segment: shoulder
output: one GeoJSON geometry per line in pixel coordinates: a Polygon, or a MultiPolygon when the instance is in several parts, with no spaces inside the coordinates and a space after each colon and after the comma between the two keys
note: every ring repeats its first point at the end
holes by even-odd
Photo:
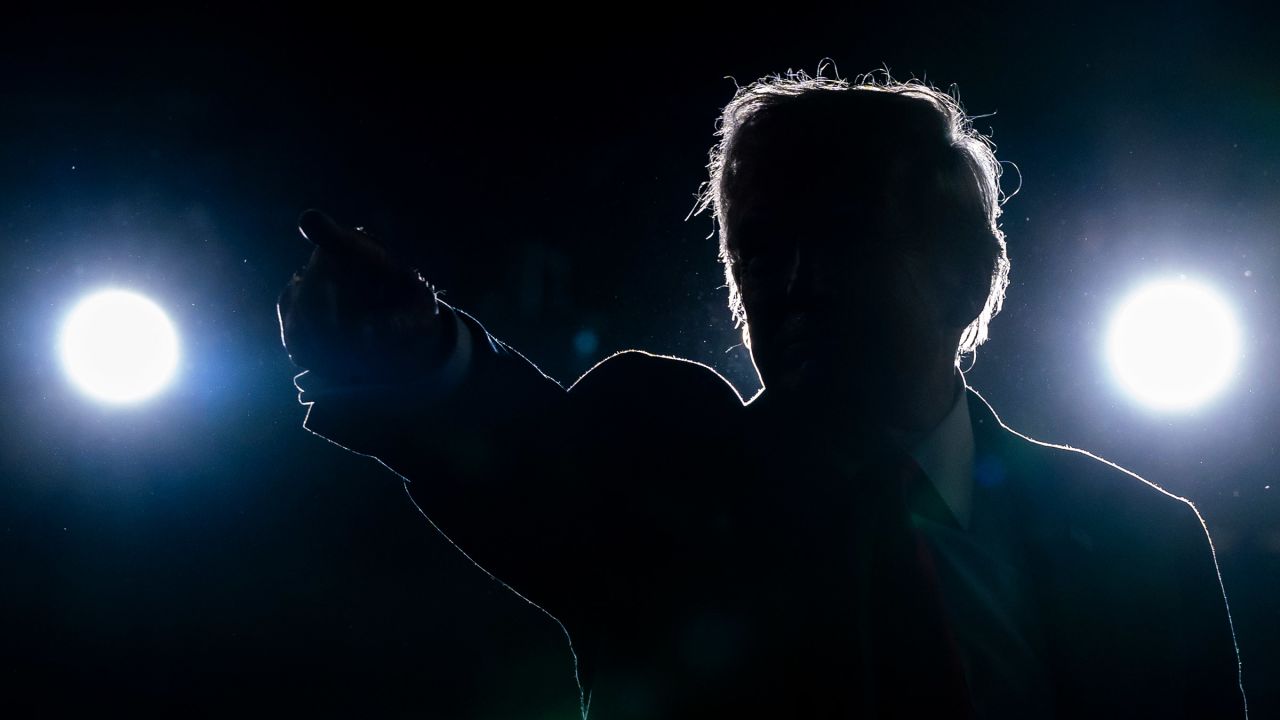
{"type": "Polygon", "coordinates": [[[571,395],[644,405],[675,402],[680,406],[708,404],[729,408],[742,406],[742,399],[735,388],[722,376],[710,367],[697,362],[677,357],[660,355],[638,350],[627,350],[615,354],[596,364],[568,388],[571,395]]]}
{"type": "Polygon", "coordinates": [[[978,454],[978,483],[982,483],[982,460],[1007,466],[1007,484],[1024,503],[1029,532],[1024,535],[1040,562],[1037,571],[1066,643],[1092,649],[1083,668],[1110,668],[1127,673],[1140,664],[1178,674],[1182,698],[1176,702],[1189,709],[1187,717],[1239,717],[1243,709],[1238,650],[1212,540],[1200,512],[1191,501],[1087,450],[1037,440],[1007,427],[983,401],[971,403],[978,454]]]}
{"type": "Polygon", "coordinates": [[[1037,439],[1006,426],[979,396],[978,402],[970,402],[978,447],[978,477],[992,469],[982,465],[996,463],[1000,474],[1007,474],[1033,504],[1079,528],[1089,527],[1108,535],[1150,539],[1194,536],[1202,541],[1206,540],[1203,520],[1191,501],[1120,465],[1084,449],[1037,439]]]}
{"type": "Polygon", "coordinates": [[[1176,537],[1185,542],[1192,536],[1201,542],[1206,540],[1203,520],[1193,502],[1132,471],[1089,451],[1065,445],[1058,445],[1027,440],[1038,445],[1037,451],[1043,455],[1046,466],[1052,469],[1051,477],[1059,483],[1061,496],[1068,500],[1064,507],[1071,509],[1077,522],[1110,531],[1119,536],[1136,539],[1140,537],[1154,544],[1168,543],[1176,537]]]}

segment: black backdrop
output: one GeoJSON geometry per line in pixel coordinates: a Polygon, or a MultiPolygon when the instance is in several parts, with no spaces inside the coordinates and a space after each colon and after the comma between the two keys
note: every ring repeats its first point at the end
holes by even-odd
{"type": "Polygon", "coordinates": [[[739,82],[832,58],[845,77],[881,67],[962,88],[962,100],[1024,178],[1004,217],[1014,268],[1008,302],[968,377],[1014,427],[1039,438],[1088,448],[1198,502],[1215,536],[1234,615],[1255,717],[1279,713],[1276,593],[1280,568],[1276,436],[1280,396],[1270,359],[1276,350],[1280,209],[1280,60],[1271,40],[1276,17],[1240,7],[1166,4],[1116,9],[790,7],[708,10],[602,5],[572,11],[479,7],[414,13],[361,7],[293,13],[208,7],[179,14],[19,14],[7,19],[0,54],[0,370],[5,393],[0,414],[0,652],[11,699],[30,707],[89,705],[238,712],[270,706],[456,717],[572,717],[577,709],[569,657],[557,627],[466,564],[412,509],[392,475],[303,431],[272,307],[276,293],[309,252],[292,223],[304,207],[324,207],[343,223],[367,225],[497,333],[565,381],[618,348],[638,347],[695,358],[719,369],[749,395],[756,381],[729,320],[708,217],[685,219],[702,178],[717,112],[739,82]],[[1190,415],[1157,415],[1131,404],[1111,381],[1100,353],[1105,319],[1121,295],[1141,279],[1185,272],[1214,284],[1234,302],[1246,327],[1246,355],[1237,379],[1220,400],[1190,415]],[[172,313],[184,343],[180,383],[152,403],[126,410],[97,407],[67,386],[52,351],[58,320],[79,294],[112,282],[148,293],[172,313]]]}

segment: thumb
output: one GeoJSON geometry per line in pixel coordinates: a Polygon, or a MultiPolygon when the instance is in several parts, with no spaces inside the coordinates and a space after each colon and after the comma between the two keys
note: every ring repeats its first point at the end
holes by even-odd
{"type": "Polygon", "coordinates": [[[384,267],[388,267],[391,263],[388,253],[374,238],[360,231],[342,227],[326,214],[316,209],[308,209],[299,216],[298,227],[303,237],[322,249],[341,259],[362,264],[384,267]]]}

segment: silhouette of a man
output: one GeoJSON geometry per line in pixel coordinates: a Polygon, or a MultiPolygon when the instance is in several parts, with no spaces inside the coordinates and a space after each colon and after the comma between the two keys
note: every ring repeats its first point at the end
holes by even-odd
{"type": "Polygon", "coordinates": [[[571,638],[592,718],[819,717],[1234,717],[1244,714],[1238,659],[1215,559],[1202,521],[1191,504],[1087,453],[1036,443],[1007,429],[960,375],[957,358],[980,345],[1004,297],[1009,265],[1000,228],[999,164],[953,98],[919,83],[828,80],[790,73],[743,87],[724,111],[699,208],[714,210],[733,310],[765,389],[746,404],[715,371],[695,363],[630,350],[603,361],[566,390],[465,314],[437,300],[433,289],[361,231],[342,228],[317,212],[304,213],[299,228],[317,247],[308,265],[283,291],[279,308],[284,344],[304,373],[297,378],[309,430],[379,460],[406,479],[411,496],[438,528],[483,568],[559,620],[571,638]]]}

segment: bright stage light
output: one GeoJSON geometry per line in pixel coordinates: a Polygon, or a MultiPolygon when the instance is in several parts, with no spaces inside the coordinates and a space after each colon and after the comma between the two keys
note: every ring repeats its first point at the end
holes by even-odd
{"type": "Polygon", "coordinates": [[[59,342],[59,350],[64,368],[74,383],[90,396],[106,402],[122,404],[140,401],[155,394],[167,384],[175,373],[178,357],[178,343],[175,331],[163,311],[149,299],[131,292],[113,289],[98,292],[81,300],[70,313],[63,325],[59,342]]]}
{"type": "Polygon", "coordinates": [[[1231,309],[1223,299],[1206,286],[1184,279],[1152,283],[1139,289],[1124,300],[1111,323],[1106,342],[1109,362],[1120,384],[1139,402],[1158,410],[1187,410],[1204,403],[1224,388],[1234,373],[1241,351],[1241,331],[1231,309]]]}

